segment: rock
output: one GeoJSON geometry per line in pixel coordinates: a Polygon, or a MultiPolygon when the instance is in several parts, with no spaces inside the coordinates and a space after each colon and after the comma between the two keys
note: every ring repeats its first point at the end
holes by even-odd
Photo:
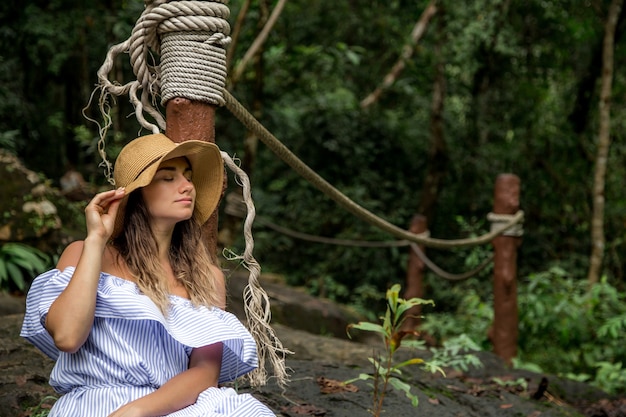
{"type": "Polygon", "coordinates": [[[24,297],[19,297],[13,296],[3,292],[0,292],[0,317],[16,314],[23,314],[25,309],[24,301],[24,297]]]}
{"type": "Polygon", "coordinates": [[[48,255],[61,255],[58,251],[72,241],[84,237],[84,206],[86,202],[71,202],[57,189],[51,186],[51,181],[28,169],[24,165],[17,157],[5,150],[0,149],[0,176],[3,180],[0,184],[0,245],[9,242],[19,242],[36,248],[48,255]]]}
{"type": "Polygon", "coordinates": [[[16,156],[0,149],[0,175],[4,178],[0,191],[0,210],[3,214],[0,227],[0,240],[9,241],[22,241],[40,237],[49,232],[60,229],[61,222],[55,206],[47,197],[54,192],[47,187],[36,173],[27,169],[16,156]]]}
{"type": "MultiPolygon", "coordinates": [[[[348,338],[346,331],[348,325],[366,319],[353,310],[347,307],[336,304],[329,300],[311,296],[304,289],[291,287],[283,283],[279,277],[262,274],[259,280],[270,299],[273,323],[278,323],[288,327],[319,335],[326,335],[344,339],[348,338]]],[[[243,291],[248,282],[248,272],[244,270],[237,270],[233,271],[225,270],[228,291],[228,310],[238,316],[241,320],[245,320],[245,314],[243,308],[243,291]]],[[[354,332],[355,340],[365,340],[369,335],[354,332]]]]}
{"type": "MultiPolygon", "coordinates": [[[[403,367],[402,380],[409,384],[411,392],[419,398],[419,405],[415,409],[402,392],[392,389],[386,391],[383,406],[385,416],[434,415],[441,417],[596,417],[604,416],[626,417],[626,398],[612,398],[605,393],[586,384],[535,373],[507,368],[501,359],[489,352],[478,352],[483,366],[463,372],[448,370],[446,376],[429,373],[416,366],[403,367]],[[544,391],[539,390],[545,378],[544,391]]],[[[265,403],[281,417],[317,416],[322,417],[367,417],[373,405],[373,390],[367,381],[357,381],[347,387],[341,383],[374,372],[369,358],[382,348],[381,341],[375,339],[362,343],[332,336],[316,334],[275,322],[273,327],[284,345],[294,353],[286,359],[291,381],[287,387],[279,387],[271,378],[266,386],[253,388],[246,385],[245,381],[238,381],[236,388],[241,392],[249,392],[265,403]]],[[[55,394],[47,382],[53,363],[19,336],[23,314],[9,314],[0,319],[0,417],[25,417],[30,415],[28,409],[37,406],[43,398],[55,394]]],[[[322,321],[329,310],[336,314],[334,321],[342,324],[351,321],[347,316],[339,317],[340,306],[333,306],[327,299],[312,304],[304,291],[290,288],[266,277],[262,280],[271,300],[281,300],[283,311],[298,311],[299,316],[304,311],[322,321]]],[[[229,280],[230,306],[235,307],[238,303],[232,293],[238,293],[247,280],[244,273],[234,279],[232,274],[229,280]]],[[[428,352],[400,348],[396,359],[400,361],[415,357],[429,359],[428,352]]],[[[23,297],[9,301],[3,297],[0,304],[14,304],[10,311],[23,310],[23,297]]],[[[329,325],[318,324],[317,329],[334,328],[329,325]]]]}
{"type": "Polygon", "coordinates": [[[15,314],[2,317],[0,321],[0,367],[1,371],[0,376],[0,417],[22,417],[28,407],[33,407],[39,404],[44,397],[51,395],[55,395],[54,391],[48,384],[48,379],[53,366],[52,361],[19,336],[23,314],[15,314]]]}
{"type": "Polygon", "coordinates": [[[82,201],[89,200],[95,195],[95,191],[89,183],[85,181],[81,173],[77,171],[71,166],[60,179],[61,193],[71,201],[82,201]]]}
{"type": "MultiPolygon", "coordinates": [[[[419,406],[414,408],[404,394],[392,389],[388,390],[383,403],[384,414],[389,416],[434,415],[441,417],[550,417],[601,416],[624,417],[624,400],[611,398],[605,394],[584,384],[571,381],[560,386],[559,378],[508,369],[496,355],[483,351],[479,356],[486,366],[470,372],[448,372],[447,377],[426,372],[414,366],[403,368],[403,380],[411,386],[411,392],[419,397],[419,406]],[[538,400],[530,399],[544,376],[550,381],[546,393],[538,400]],[[590,398],[580,397],[581,393],[593,392],[590,398]],[[527,382],[527,386],[516,383],[521,378],[527,382]]],[[[286,361],[292,380],[286,388],[280,387],[271,379],[266,386],[253,388],[240,381],[237,387],[241,392],[250,392],[273,409],[281,417],[316,416],[339,417],[367,417],[373,403],[372,388],[364,381],[353,382],[354,389],[341,389],[343,382],[373,370],[367,358],[381,345],[360,343],[327,336],[322,336],[276,324],[275,329],[284,344],[295,352],[286,361]]],[[[46,397],[56,395],[46,382],[54,363],[19,336],[23,314],[3,316],[0,323],[0,417],[25,417],[31,414],[29,409],[36,406],[46,397]]],[[[417,353],[403,350],[398,360],[413,356],[417,353]]]]}

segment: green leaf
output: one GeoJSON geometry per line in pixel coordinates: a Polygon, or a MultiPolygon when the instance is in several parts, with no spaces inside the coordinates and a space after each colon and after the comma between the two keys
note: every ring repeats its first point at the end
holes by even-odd
{"type": "Polygon", "coordinates": [[[350,329],[354,329],[373,332],[378,333],[382,335],[385,335],[385,329],[380,325],[375,323],[367,322],[360,322],[358,323],[349,325],[348,328],[350,329]]]}
{"type": "Polygon", "coordinates": [[[434,300],[428,299],[414,298],[412,298],[404,301],[411,306],[423,305],[427,305],[427,304],[435,306],[434,300]]]}
{"type": "Polygon", "coordinates": [[[12,264],[16,265],[22,268],[31,273],[35,272],[34,271],[34,267],[31,261],[30,263],[27,259],[23,259],[15,257],[16,258],[12,258],[12,264]]]}
{"type": "Polygon", "coordinates": [[[419,401],[418,397],[410,392],[411,386],[408,384],[396,378],[391,377],[388,381],[391,386],[396,389],[405,392],[406,397],[410,399],[413,406],[417,408],[419,401]]]}
{"type": "Polygon", "coordinates": [[[425,362],[423,359],[417,358],[414,358],[410,359],[395,365],[393,368],[394,369],[398,369],[406,366],[411,365],[421,364],[425,362]]]}
{"type": "Polygon", "coordinates": [[[32,255],[32,251],[26,245],[15,243],[8,243],[3,246],[3,252],[13,257],[28,258],[32,255]]]}
{"type": "Polygon", "coordinates": [[[358,377],[343,381],[344,384],[350,384],[356,381],[362,380],[365,381],[369,380],[373,380],[374,378],[373,376],[365,373],[361,373],[358,377]]]}
{"type": "Polygon", "coordinates": [[[25,284],[22,272],[15,264],[9,263],[6,265],[9,273],[10,278],[16,285],[19,289],[23,291],[24,290],[26,285],[25,284]]]}
{"type": "Polygon", "coordinates": [[[406,338],[402,340],[402,346],[406,348],[410,348],[414,349],[425,350],[426,348],[426,344],[425,340],[406,339],[406,338]]]}
{"type": "Polygon", "coordinates": [[[392,287],[387,290],[387,294],[386,297],[389,304],[394,310],[398,303],[399,293],[401,288],[399,284],[394,284],[392,287]]]}
{"type": "Polygon", "coordinates": [[[7,269],[6,262],[3,258],[0,257],[0,282],[2,282],[9,279],[7,278],[9,278],[7,269]]]}

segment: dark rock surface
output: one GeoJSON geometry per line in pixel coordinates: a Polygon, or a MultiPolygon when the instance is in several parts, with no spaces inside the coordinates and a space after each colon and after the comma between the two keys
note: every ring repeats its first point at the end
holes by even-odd
{"type": "MultiPolygon", "coordinates": [[[[384,416],[493,417],[559,417],[563,416],[608,417],[626,417],[626,399],[611,398],[605,393],[585,384],[564,380],[553,376],[509,369],[493,354],[480,351],[479,356],[484,366],[464,373],[448,370],[446,377],[425,372],[416,367],[404,367],[403,376],[419,399],[418,407],[414,408],[404,394],[390,389],[384,400],[384,416]],[[545,391],[539,390],[543,378],[545,391]]],[[[295,353],[286,360],[291,372],[291,383],[283,389],[270,380],[266,386],[254,389],[239,385],[240,391],[249,391],[269,406],[280,416],[293,417],[306,416],[351,417],[369,416],[372,405],[372,388],[364,382],[355,382],[353,390],[342,390],[339,383],[372,371],[368,358],[380,343],[376,340],[357,342],[338,337],[317,335],[310,332],[292,328],[298,324],[290,321],[289,325],[275,324],[277,334],[285,346],[295,353]]],[[[0,300],[0,373],[0,417],[22,417],[32,415],[33,408],[49,395],[56,395],[46,383],[53,363],[19,336],[23,313],[23,298],[1,295],[0,300]]],[[[313,317],[319,321],[331,316],[333,324],[316,323],[328,333],[331,328],[340,329],[355,318],[352,313],[342,317],[343,307],[307,296],[304,292],[275,283],[263,282],[275,308],[280,306],[292,316],[313,317]]],[[[237,295],[245,284],[245,277],[229,278],[230,306],[240,305],[237,295]]],[[[400,350],[398,359],[405,359],[425,353],[400,350]]]]}

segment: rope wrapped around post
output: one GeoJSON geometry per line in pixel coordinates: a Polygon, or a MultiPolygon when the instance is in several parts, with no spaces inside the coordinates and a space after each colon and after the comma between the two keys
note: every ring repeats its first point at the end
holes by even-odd
{"type": "MultiPolygon", "coordinates": [[[[159,99],[162,106],[171,98],[180,97],[219,106],[225,105],[224,92],[227,74],[225,48],[229,42],[230,26],[227,20],[230,12],[224,0],[192,1],[145,0],[146,8],[136,23],[129,39],[110,48],[103,64],[98,72],[100,94],[99,105],[105,124],[100,127],[100,139],[98,146],[104,164],[110,169],[104,150],[104,143],[107,131],[111,124],[108,101],[109,95],[119,96],[128,94],[131,102],[135,108],[135,116],[142,127],[156,133],[166,129],[166,121],[158,107],[159,99]],[[128,53],[136,80],[125,83],[113,82],[108,79],[116,57],[122,53],[128,53]],[[145,114],[151,115],[155,123],[146,120],[145,114]]],[[[252,227],[255,211],[251,196],[248,178],[227,153],[221,152],[225,163],[238,177],[243,189],[247,215],[244,225],[245,249],[242,256],[235,256],[250,272],[248,284],[244,291],[244,305],[248,328],[256,340],[260,366],[247,376],[253,386],[266,384],[267,374],[265,366],[269,361],[278,384],[283,386],[288,380],[284,360],[289,351],[285,349],[270,325],[271,313],[268,296],[259,283],[260,267],[252,254],[254,245],[252,227]]]]}
{"type": "MultiPolygon", "coordinates": [[[[515,219],[516,214],[498,214],[491,212],[487,214],[487,219],[491,225],[490,231],[498,230],[502,230],[503,227],[508,224],[515,219]]],[[[501,236],[519,237],[523,236],[524,232],[522,222],[518,222],[511,227],[501,232],[501,236]]]]}

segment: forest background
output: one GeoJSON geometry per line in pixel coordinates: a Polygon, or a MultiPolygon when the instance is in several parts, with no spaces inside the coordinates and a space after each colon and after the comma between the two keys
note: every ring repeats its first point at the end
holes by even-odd
{"type": "MultiPolygon", "coordinates": [[[[597,0],[338,1],[294,0],[283,2],[233,0],[229,3],[233,41],[229,48],[229,90],[277,137],[316,172],[356,202],[399,227],[407,228],[414,214],[426,215],[431,236],[446,239],[476,236],[488,230],[486,216],[493,206],[493,183],[500,173],[513,173],[521,179],[521,209],[525,212],[524,235],[518,258],[520,332],[518,365],[592,381],[612,392],[626,391],[625,303],[626,233],[626,44],[624,8],[615,16],[611,101],[602,99],[605,34],[613,1],[597,0]],[[284,7],[266,40],[246,67],[241,66],[246,52],[278,6],[284,7]],[[599,235],[592,228],[598,194],[603,196],[600,269],[592,273],[592,252],[599,235]],[[603,109],[610,103],[610,131],[602,135],[603,109]],[[607,166],[600,191],[595,178],[599,160],[607,166]],[[366,102],[390,73],[391,82],[366,102]],[[417,38],[414,31],[419,21],[424,31],[417,38]],[[608,152],[606,158],[597,158],[602,147],[608,152]]],[[[126,39],[145,6],[141,0],[8,0],[0,3],[0,145],[57,186],[62,175],[74,167],[96,188],[107,186],[98,154],[98,126],[87,119],[101,119],[95,105],[87,106],[97,81],[96,74],[110,46],[126,39]]],[[[394,238],[347,213],[292,171],[225,109],[219,109],[216,122],[216,141],[222,149],[238,157],[250,176],[258,215],[262,221],[255,228],[255,254],[265,271],[282,275],[290,285],[305,286],[311,293],[351,305],[373,320],[382,312],[385,289],[406,279],[407,247],[371,248],[320,244],[290,237],[264,225],[273,224],[309,235],[359,241],[388,241],[394,238]]],[[[441,341],[464,333],[488,350],[487,330],[493,318],[490,267],[468,280],[452,283],[427,272],[426,297],[435,300],[435,307],[425,312],[424,329],[441,341]]],[[[130,103],[122,98],[113,103],[113,123],[106,140],[107,157],[112,161],[125,142],[141,134],[130,103]]],[[[444,269],[457,272],[472,269],[490,256],[490,245],[448,250],[427,250],[430,258],[444,269]]],[[[132,74],[128,62],[116,62],[116,79],[128,80],[132,74]]],[[[222,243],[235,252],[242,251],[242,240],[226,234],[222,243]]],[[[223,229],[236,225],[225,213],[219,216],[223,229]]]]}

